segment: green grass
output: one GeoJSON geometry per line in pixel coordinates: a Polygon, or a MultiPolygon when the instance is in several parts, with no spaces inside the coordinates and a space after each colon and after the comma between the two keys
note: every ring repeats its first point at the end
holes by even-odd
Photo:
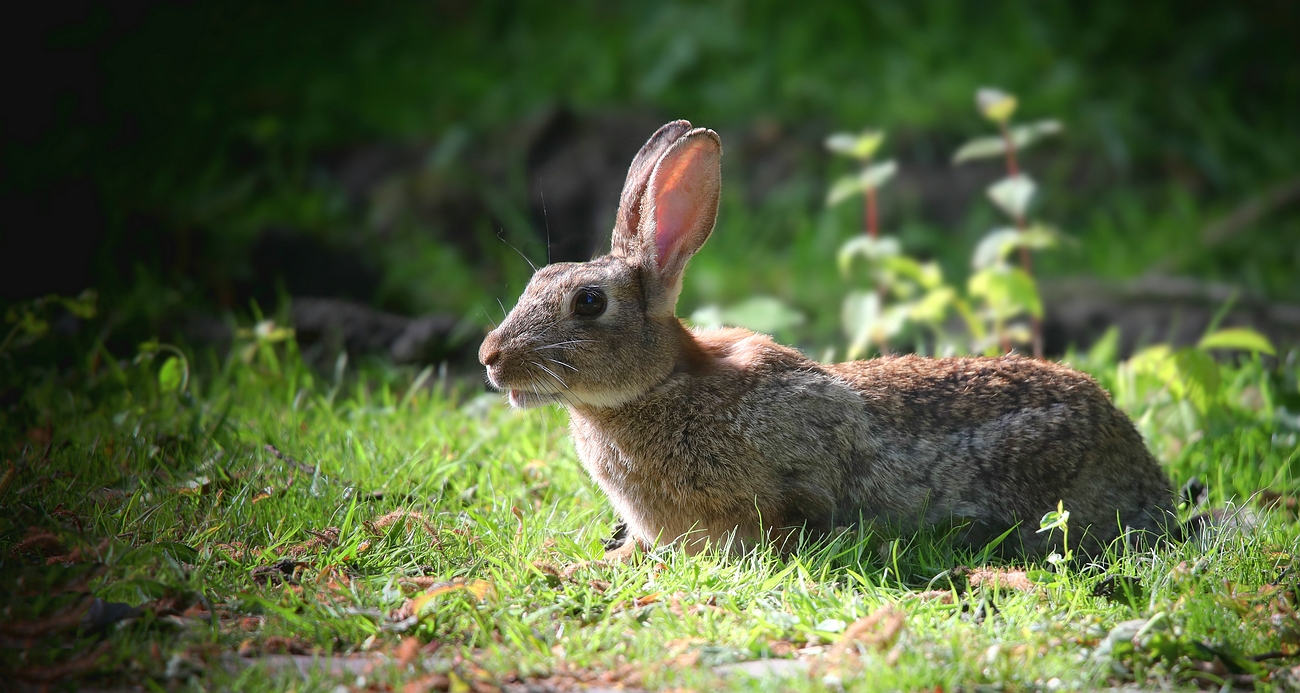
{"type": "MultiPolygon", "coordinates": [[[[575,459],[562,410],[511,411],[476,386],[376,364],[321,375],[303,366],[291,343],[227,360],[200,359],[186,392],[160,390],[157,362],[117,362],[101,349],[71,372],[26,370],[20,400],[2,413],[6,475],[0,495],[0,551],[6,667],[32,676],[43,667],[63,668],[62,685],[144,684],[150,688],[331,689],[338,683],[372,690],[440,674],[451,690],[485,689],[519,679],[580,680],[650,688],[828,690],[838,681],[851,690],[1083,689],[1114,683],[1215,687],[1232,672],[1240,685],[1281,688],[1300,646],[1294,565],[1300,525],[1283,510],[1260,511],[1257,526],[1189,544],[1115,556],[1109,566],[1023,566],[1036,583],[1027,591],[971,586],[959,567],[979,565],[980,557],[955,553],[939,533],[899,536],[850,533],[786,559],[763,552],[741,557],[697,556],[662,550],[628,564],[594,565],[616,518],[575,459]],[[841,629],[889,604],[906,614],[897,642],[842,661],[806,648],[837,643],[841,629]],[[370,656],[377,664],[366,676],[301,675],[239,652],[370,656]],[[146,608],[141,616],[95,635],[56,625],[61,615],[75,623],[88,595],[146,608]],[[799,656],[814,667],[785,679],[754,679],[715,667],[735,662],[799,656]],[[1138,648],[1125,639],[1110,658],[1094,654],[1117,623],[1156,617],[1138,648]],[[463,582],[428,598],[414,620],[395,613],[414,593],[414,578],[463,582]],[[287,556],[297,562],[292,584],[258,574],[287,556]],[[403,638],[434,644],[405,665],[393,661],[403,638]],[[18,544],[40,532],[51,532],[61,547],[18,544]],[[390,523],[398,509],[421,514],[390,523]],[[1257,664],[1249,656],[1286,653],[1257,664]]],[[[1249,359],[1225,368],[1221,396],[1204,416],[1137,377],[1127,386],[1117,365],[1079,355],[1129,410],[1178,484],[1195,474],[1210,483],[1212,503],[1255,506],[1247,496],[1265,487],[1294,499],[1300,462],[1294,418],[1299,395],[1295,357],[1280,367],[1249,359]]]]}

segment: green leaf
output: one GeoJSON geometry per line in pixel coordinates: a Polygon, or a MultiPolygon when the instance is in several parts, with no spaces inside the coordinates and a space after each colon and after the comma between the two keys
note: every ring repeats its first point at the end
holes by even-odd
{"type": "Polygon", "coordinates": [[[164,541],[149,545],[153,550],[161,554],[168,554],[172,558],[178,562],[194,564],[198,562],[199,558],[199,552],[194,548],[182,543],[176,542],[164,541]]]}
{"type": "Polygon", "coordinates": [[[947,286],[940,286],[930,290],[926,295],[911,304],[909,317],[918,322],[940,325],[946,317],[949,308],[957,297],[954,288],[947,286]]]}
{"type": "Polygon", "coordinates": [[[899,333],[905,325],[909,315],[910,305],[903,304],[882,308],[879,295],[873,292],[857,291],[846,296],[843,306],[842,320],[850,340],[848,359],[853,360],[864,356],[870,344],[882,344],[899,333]]]}
{"type": "Polygon", "coordinates": [[[849,292],[845,298],[842,310],[842,322],[849,338],[849,344],[847,358],[852,361],[863,355],[872,342],[873,333],[876,329],[881,317],[879,296],[874,292],[862,291],[849,292]]]}
{"type": "Polygon", "coordinates": [[[1118,326],[1111,326],[1103,335],[1088,351],[1088,361],[1093,367],[1112,364],[1117,357],[1120,333],[1118,326]]]}
{"type": "Polygon", "coordinates": [[[973,269],[985,269],[1001,264],[1016,246],[1020,233],[1017,229],[1010,227],[1003,227],[992,231],[983,238],[977,246],[972,258],[973,269]]]}
{"type": "MultiPolygon", "coordinates": [[[[1000,157],[1006,154],[1006,140],[1000,136],[986,136],[967,141],[954,155],[952,163],[957,164],[972,160],[1000,157]]],[[[1060,122],[1055,120],[1045,120],[1013,128],[1009,134],[1014,149],[1020,150],[1047,136],[1059,133],[1063,128],[1060,122]]]]}
{"type": "Polygon", "coordinates": [[[160,388],[165,391],[175,391],[179,390],[182,382],[182,367],[178,357],[172,356],[166,359],[159,372],[158,377],[160,388]]]}
{"type": "Polygon", "coordinates": [[[983,270],[972,276],[969,281],[968,290],[971,295],[985,300],[996,315],[1003,318],[1011,317],[1021,312],[1026,312],[1036,317],[1042,317],[1042,306],[1034,279],[1018,267],[999,266],[983,270]]]}
{"type": "Polygon", "coordinates": [[[67,310],[75,316],[82,319],[90,319],[96,316],[96,305],[98,297],[97,292],[93,289],[87,289],[75,298],[69,298],[59,297],[58,300],[67,310]]]}
{"type": "Polygon", "coordinates": [[[1022,231],[1017,245],[1036,250],[1053,248],[1059,245],[1064,237],[1054,228],[1041,224],[1034,224],[1022,231]]]}
{"type": "Polygon", "coordinates": [[[711,328],[726,326],[736,326],[764,333],[772,333],[802,324],[805,318],[803,314],[775,298],[764,296],[757,296],[725,309],[715,305],[704,306],[691,314],[690,322],[700,327],[711,328]]]}
{"type": "Polygon", "coordinates": [[[1132,357],[1128,363],[1135,372],[1152,374],[1166,386],[1175,399],[1189,401],[1203,416],[1220,394],[1221,373],[1218,365],[1208,353],[1197,348],[1186,348],[1175,350],[1164,344],[1147,348],[1132,357]]]}
{"type": "Polygon", "coordinates": [[[1044,137],[1060,133],[1064,128],[1058,120],[1043,120],[1013,128],[1009,134],[1016,149],[1022,149],[1044,137]]]}
{"type": "Polygon", "coordinates": [[[1129,368],[1138,373],[1158,374],[1164,362],[1172,355],[1172,348],[1166,344],[1157,344],[1146,348],[1132,355],[1127,362],[1129,368]]]}
{"type": "Polygon", "coordinates": [[[876,264],[885,258],[900,256],[902,252],[901,245],[897,239],[891,236],[883,236],[876,238],[864,235],[858,235],[843,243],[837,254],[837,263],[842,274],[847,274],[855,257],[862,257],[872,264],[876,264]]]}
{"type": "Polygon", "coordinates": [[[831,207],[864,191],[859,179],[856,175],[846,175],[836,180],[829,191],[826,204],[831,207]]]}
{"type": "Polygon", "coordinates": [[[878,188],[895,175],[897,171],[897,165],[895,161],[891,159],[874,165],[862,171],[859,175],[859,179],[863,189],[868,190],[878,188]]]}
{"type": "Polygon", "coordinates": [[[958,164],[972,160],[998,157],[1004,155],[1006,150],[1005,143],[1001,136],[988,136],[971,140],[962,145],[953,156],[953,163],[958,164]]]}
{"type": "Polygon", "coordinates": [[[1010,216],[1016,219],[1021,219],[1025,216],[1036,190],[1036,184],[1025,174],[1006,177],[989,187],[987,192],[991,200],[1000,208],[1010,216]]]}
{"type": "Polygon", "coordinates": [[[1062,581],[1061,575],[1052,571],[1040,570],[1031,570],[1026,573],[1027,579],[1034,583],[1046,586],[1050,586],[1062,581]]]}
{"type": "Polygon", "coordinates": [[[977,91],[976,100],[979,111],[989,120],[999,123],[1007,122],[1017,108],[1018,102],[1015,96],[995,88],[982,88],[977,91]]]}
{"type": "Polygon", "coordinates": [[[1174,360],[1177,376],[1170,383],[1171,392],[1177,397],[1187,399],[1203,414],[1207,413],[1212,402],[1218,397],[1221,381],[1221,373],[1218,365],[1210,355],[1197,349],[1185,348],[1174,352],[1174,360]]]}
{"type": "Polygon", "coordinates": [[[1015,250],[1022,247],[1036,250],[1055,247],[1059,242],[1060,236],[1055,230],[1043,225],[1036,224],[1022,231],[1009,227],[995,229],[983,238],[973,254],[972,262],[974,269],[982,269],[1002,263],[1015,250]]]}
{"type": "Polygon", "coordinates": [[[1276,355],[1276,350],[1267,337],[1249,328],[1226,328],[1204,336],[1196,347],[1201,350],[1222,349],[1260,352],[1270,355],[1276,355]]]}
{"type": "Polygon", "coordinates": [[[915,259],[902,254],[880,257],[879,264],[884,276],[880,278],[898,292],[902,287],[894,286],[899,283],[899,279],[906,279],[919,285],[930,278],[928,268],[915,259]]]}
{"type": "Polygon", "coordinates": [[[873,155],[883,141],[885,133],[881,130],[866,130],[858,134],[844,133],[836,133],[827,138],[825,144],[830,151],[863,160],[868,159],[873,155]]]}
{"type": "Polygon", "coordinates": [[[722,316],[725,323],[765,333],[770,333],[796,326],[804,322],[804,315],[776,298],[765,296],[755,296],[723,311],[722,316]]]}
{"type": "Polygon", "coordinates": [[[897,166],[895,161],[889,160],[864,169],[855,175],[844,176],[836,180],[827,196],[827,206],[833,206],[851,197],[879,187],[896,173],[897,166]]]}

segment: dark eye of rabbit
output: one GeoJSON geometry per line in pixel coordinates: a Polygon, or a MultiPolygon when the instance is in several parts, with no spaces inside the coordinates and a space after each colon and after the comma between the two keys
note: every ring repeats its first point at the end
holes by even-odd
{"type": "Polygon", "coordinates": [[[606,309],[606,298],[603,292],[595,288],[583,288],[578,291],[574,298],[573,311],[576,316],[593,317],[601,315],[606,309]]]}

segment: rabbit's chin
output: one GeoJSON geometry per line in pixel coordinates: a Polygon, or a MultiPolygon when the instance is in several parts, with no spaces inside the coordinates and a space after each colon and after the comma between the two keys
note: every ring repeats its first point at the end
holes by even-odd
{"type": "Polygon", "coordinates": [[[578,406],[598,409],[617,407],[637,398],[638,393],[631,391],[602,391],[594,392],[575,389],[566,390],[562,393],[540,393],[536,391],[510,388],[508,392],[508,402],[512,408],[524,409],[540,407],[551,404],[559,404],[567,406],[578,406]]]}
{"type": "Polygon", "coordinates": [[[534,408],[552,404],[560,403],[560,399],[557,395],[549,394],[541,394],[534,392],[515,389],[511,389],[508,393],[508,401],[511,407],[521,409],[534,408]]]}

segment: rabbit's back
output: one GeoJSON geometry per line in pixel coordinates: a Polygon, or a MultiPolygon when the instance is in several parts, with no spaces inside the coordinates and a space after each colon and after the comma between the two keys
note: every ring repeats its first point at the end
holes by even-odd
{"type": "Polygon", "coordinates": [[[1040,517],[1063,501],[1078,539],[1083,527],[1089,527],[1085,545],[1094,548],[1116,536],[1125,527],[1162,532],[1173,500],[1170,485],[1130,420],[1112,404],[1105,392],[1089,376],[1059,364],[1017,357],[932,359],[906,355],[828,365],[825,371],[841,379],[861,396],[873,438],[879,441],[875,470],[849,474],[840,506],[868,509],[881,506],[871,480],[887,468],[908,487],[928,489],[925,520],[938,521],[948,516],[974,521],[975,540],[995,536],[1018,522],[1021,530],[1011,539],[1033,554],[1046,548],[1047,535],[1035,533],[1040,517]]]}

